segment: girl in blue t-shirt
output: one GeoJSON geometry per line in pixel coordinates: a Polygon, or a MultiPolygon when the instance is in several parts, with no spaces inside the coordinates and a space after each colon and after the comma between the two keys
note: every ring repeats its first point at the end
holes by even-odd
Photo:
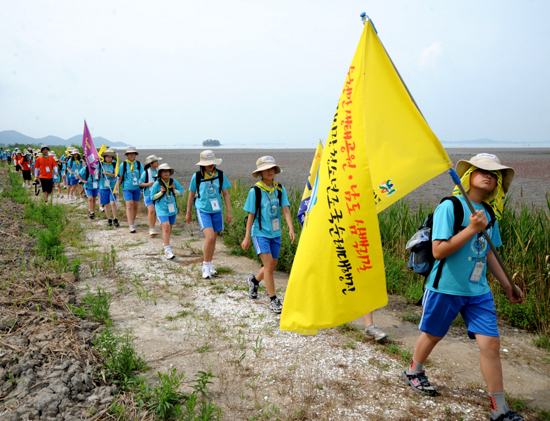
{"type": "Polygon", "coordinates": [[[228,190],[231,186],[225,174],[221,171],[217,170],[216,166],[221,164],[222,159],[216,159],[215,155],[212,150],[207,150],[200,153],[200,160],[196,165],[200,166],[200,170],[196,173],[192,177],[189,189],[190,193],[189,195],[186,216],[186,222],[191,223],[191,208],[193,203],[197,212],[197,217],[201,230],[205,236],[205,240],[203,244],[203,258],[202,277],[206,279],[217,273],[212,264],[212,260],[216,243],[217,233],[224,230],[223,221],[223,216],[222,193],[227,208],[226,217],[228,223],[232,221],[231,205],[228,190]]]}
{"type": "Polygon", "coordinates": [[[430,384],[424,369],[425,362],[436,345],[445,337],[452,322],[460,312],[466,325],[468,336],[477,341],[480,352],[480,364],[482,373],[486,382],[492,408],[490,420],[523,420],[505,404],[502,370],[499,353],[500,343],[494,300],[486,278],[487,268],[504,289],[511,304],[522,303],[522,292],[517,288],[517,297],[503,269],[482,233],[484,228],[495,247],[502,245],[498,229],[498,222],[488,229],[490,218],[482,203],[488,204],[493,210],[497,220],[501,218],[504,199],[514,176],[514,170],[502,164],[496,155],[484,153],[477,155],[468,161],[462,160],[457,163],[456,170],[468,199],[472,202],[473,214],[458,187],[455,191],[464,210],[463,229],[455,234],[453,229],[455,221],[452,202],[446,200],[436,208],[433,216],[432,245],[433,255],[437,262],[430,273],[422,302],[423,312],[419,327],[422,332],[417,340],[411,364],[400,376],[417,392],[427,395],[438,395],[435,387],[430,384]],[[434,282],[436,272],[442,273],[437,286],[434,282]]]}
{"type": "Polygon", "coordinates": [[[116,156],[114,149],[109,148],[101,154],[103,161],[100,169],[99,192],[100,207],[102,205],[108,218],[107,225],[118,227],[120,226],[117,217],[117,209],[116,200],[113,194],[113,192],[116,182],[116,165],[113,161],[116,156]],[[111,219],[111,208],[112,210],[112,219],[111,219]]]}
{"type": "Polygon", "coordinates": [[[163,164],[158,167],[158,175],[157,179],[150,188],[150,197],[154,204],[157,217],[161,225],[166,259],[172,259],[175,257],[171,250],[170,239],[173,225],[175,224],[176,216],[178,212],[176,200],[176,196],[183,196],[184,189],[178,181],[171,178],[175,171],[167,164],[163,164]]]}
{"type": "Polygon", "coordinates": [[[136,233],[136,228],[135,221],[137,214],[138,207],[141,196],[141,191],[139,185],[139,179],[144,170],[142,164],[135,159],[139,154],[135,147],[131,146],[126,149],[125,154],[127,158],[124,162],[120,163],[119,168],[118,179],[114,194],[116,197],[118,194],[118,187],[122,184],[123,195],[126,205],[126,215],[130,233],[136,233]]]}
{"type": "Polygon", "coordinates": [[[144,202],[148,212],[149,235],[154,238],[157,234],[155,227],[157,216],[156,217],[155,207],[150,197],[150,189],[156,180],[157,174],[157,169],[159,165],[159,161],[163,159],[154,155],[152,155],[147,157],[145,162],[144,171],[141,175],[139,181],[140,188],[143,189],[143,194],[144,202]]]}
{"type": "Polygon", "coordinates": [[[92,170],[89,166],[85,166],[79,171],[77,175],[79,180],[82,182],[85,189],[88,200],[89,210],[90,211],[89,215],[90,219],[95,219],[95,214],[96,200],[99,194],[99,167],[92,170]]]}
{"type": "Polygon", "coordinates": [[[68,198],[76,200],[77,183],[78,181],[77,176],[78,172],[82,169],[84,163],[81,158],[79,151],[76,149],[71,149],[71,157],[67,163],[67,168],[68,176],[67,174],[68,194],[68,198]]]}
{"type": "Polygon", "coordinates": [[[245,238],[240,246],[246,251],[252,241],[263,265],[256,276],[250,276],[247,280],[250,297],[254,299],[258,297],[258,288],[260,280],[265,280],[265,285],[271,300],[269,309],[275,313],[282,313],[282,304],[276,295],[274,281],[274,273],[277,263],[281,246],[281,213],[283,214],[289,228],[289,235],[293,244],[296,240],[289,208],[289,203],[286,189],[274,180],[274,175],[283,172],[271,156],[265,156],[258,159],[256,163],[257,169],[251,174],[256,178],[261,175],[261,180],[250,191],[243,209],[248,212],[245,238]],[[261,196],[259,217],[256,218],[257,191],[261,196]]]}

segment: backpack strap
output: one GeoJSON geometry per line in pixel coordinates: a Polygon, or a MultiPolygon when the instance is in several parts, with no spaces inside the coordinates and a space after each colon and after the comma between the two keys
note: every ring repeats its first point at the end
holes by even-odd
{"type": "Polygon", "coordinates": [[[254,186],[255,196],[255,210],[254,219],[258,218],[259,228],[261,232],[262,227],[261,224],[261,207],[262,191],[258,186],[254,186]]]}
{"type": "Polygon", "coordinates": [[[279,207],[282,208],[281,203],[282,205],[282,192],[283,186],[282,184],[278,184],[277,191],[278,198],[279,202],[279,207]]]}
{"type": "Polygon", "coordinates": [[[203,181],[201,169],[195,173],[195,177],[197,193],[194,200],[200,198],[200,183],[203,181]]]}
{"type": "Polygon", "coordinates": [[[484,202],[482,202],[482,204],[489,215],[490,216],[490,220],[488,224],[485,229],[487,230],[491,228],[495,224],[496,220],[496,216],[493,209],[488,203],[484,202]]]}
{"type": "MultiPolygon", "coordinates": [[[[453,236],[455,235],[463,229],[464,211],[461,201],[455,196],[449,196],[451,197],[446,197],[441,200],[440,204],[449,199],[453,204],[454,223],[453,226],[453,236]]],[[[434,278],[433,288],[438,289],[439,281],[441,277],[443,266],[445,262],[446,258],[444,258],[439,261],[439,263],[435,279],[434,278]]]]}
{"type": "Polygon", "coordinates": [[[223,171],[219,170],[215,170],[218,172],[219,184],[219,190],[220,196],[222,191],[223,177],[223,171]]]}
{"type": "Polygon", "coordinates": [[[120,185],[121,183],[121,186],[124,181],[125,176],[127,167],[127,163],[125,160],[123,163],[123,169],[122,174],[120,178],[120,185]]]}

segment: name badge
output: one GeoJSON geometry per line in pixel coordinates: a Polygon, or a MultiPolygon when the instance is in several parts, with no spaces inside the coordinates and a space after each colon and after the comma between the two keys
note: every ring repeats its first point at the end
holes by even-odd
{"type": "Polygon", "coordinates": [[[93,189],[97,189],[98,187],[98,182],[95,181],[91,184],[93,184],[93,189]]]}
{"type": "Polygon", "coordinates": [[[174,204],[168,204],[168,211],[169,213],[173,213],[175,212],[175,208],[174,204]]]}
{"type": "Polygon", "coordinates": [[[477,283],[480,281],[484,269],[485,263],[486,262],[476,262],[472,273],[468,282],[477,283]]]}
{"type": "Polygon", "coordinates": [[[277,218],[272,220],[272,231],[274,232],[280,230],[280,222],[279,218],[277,218]]]}
{"type": "Polygon", "coordinates": [[[133,180],[133,185],[138,185],[138,182],[136,177],[134,175],[133,180]]]}
{"type": "Polygon", "coordinates": [[[110,182],[108,178],[106,177],[104,180],[104,187],[110,187],[110,182]]]}
{"type": "Polygon", "coordinates": [[[220,206],[218,200],[216,199],[211,199],[210,201],[212,209],[212,210],[217,211],[221,210],[220,209],[220,206]]]}
{"type": "Polygon", "coordinates": [[[46,172],[49,173],[50,172],[50,168],[49,167],[45,167],[46,172]]]}

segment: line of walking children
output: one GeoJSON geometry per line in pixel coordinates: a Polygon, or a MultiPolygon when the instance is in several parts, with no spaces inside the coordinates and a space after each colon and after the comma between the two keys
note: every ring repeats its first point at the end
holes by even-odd
{"type": "MultiPolygon", "coordinates": [[[[471,212],[457,187],[452,194],[459,199],[443,200],[433,213],[432,250],[436,260],[428,278],[422,302],[423,312],[419,327],[421,333],[417,341],[412,361],[400,377],[415,391],[427,395],[438,395],[437,389],[429,381],[423,366],[431,352],[447,333],[452,322],[460,312],[466,325],[469,337],[476,340],[480,350],[480,365],[489,393],[492,421],[516,421],[524,419],[506,405],[500,356],[500,342],[493,296],[487,281],[487,268],[503,287],[511,303],[522,303],[522,292],[515,296],[504,272],[480,231],[485,228],[496,248],[502,245],[498,223],[502,215],[504,199],[514,177],[514,169],[502,164],[496,155],[483,153],[457,163],[456,170],[475,211],[471,212]]],[[[90,206],[90,218],[94,216],[97,191],[108,217],[108,226],[112,225],[111,210],[117,227],[116,198],[118,185],[122,185],[130,233],[136,233],[135,219],[142,191],[148,214],[149,235],[155,236],[155,218],[161,225],[165,259],[174,259],[169,240],[178,212],[176,198],[183,195],[184,189],[178,181],[172,178],[175,170],[167,164],[158,165],[162,158],[152,155],[147,158],[143,167],[136,159],[138,152],[134,146],[126,149],[126,159],[119,169],[117,183],[113,159],[117,156],[111,148],[103,153],[104,162],[101,169],[92,174],[84,167],[77,149],[69,151],[72,157],[67,163],[67,184],[75,187],[74,174],[84,182],[90,206]]],[[[260,282],[264,281],[270,300],[269,310],[280,314],[283,305],[276,294],[274,275],[281,248],[281,220],[284,215],[292,244],[296,239],[289,209],[290,205],[285,187],[275,181],[275,175],[283,172],[272,156],[263,156],[257,160],[252,176],[260,180],[250,189],[244,208],[247,213],[245,236],[240,247],[246,251],[252,244],[263,266],[246,280],[250,298],[257,299],[260,282]]],[[[185,218],[187,223],[191,223],[193,206],[201,229],[204,234],[202,278],[209,278],[217,273],[212,262],[218,233],[224,230],[223,205],[225,201],[227,224],[232,221],[231,204],[228,191],[231,185],[226,175],[217,168],[222,162],[210,149],[200,153],[199,170],[191,177],[189,198],[185,218]]],[[[47,145],[43,146],[34,164],[35,175],[41,182],[46,203],[59,168],[47,145]]],[[[23,172],[25,185],[29,185],[30,153],[14,153],[17,164],[23,172]]],[[[377,340],[388,336],[373,325],[371,313],[365,316],[366,332],[377,340]]],[[[5,163],[8,159],[5,151],[0,151],[0,156],[5,163]]],[[[74,197],[74,189],[69,189],[69,197],[74,197]]]]}

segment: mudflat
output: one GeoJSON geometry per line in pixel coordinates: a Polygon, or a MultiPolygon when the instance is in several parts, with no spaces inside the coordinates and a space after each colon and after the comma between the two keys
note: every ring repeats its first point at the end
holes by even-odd
{"type": "MultiPolygon", "coordinates": [[[[546,204],[550,193],[550,148],[492,148],[477,149],[450,148],[446,150],[454,165],[460,159],[469,159],[477,153],[486,152],[496,154],[504,165],[512,166],[515,170],[515,176],[509,195],[514,202],[519,201],[539,207],[546,204]]],[[[256,180],[250,175],[256,168],[255,163],[258,158],[265,155],[273,156],[283,172],[275,178],[286,187],[303,190],[314,154],[314,149],[237,149],[215,148],[216,158],[222,158],[223,162],[219,167],[228,177],[232,184],[235,179],[242,179],[252,185],[256,180]]],[[[176,170],[175,177],[187,188],[193,174],[199,168],[195,165],[199,160],[200,149],[142,149],[138,158],[144,163],[147,156],[155,154],[163,158],[163,163],[168,163],[176,170]]],[[[443,173],[410,193],[405,199],[415,207],[419,202],[436,204],[443,197],[451,194],[454,186],[449,175],[443,173]]]]}

